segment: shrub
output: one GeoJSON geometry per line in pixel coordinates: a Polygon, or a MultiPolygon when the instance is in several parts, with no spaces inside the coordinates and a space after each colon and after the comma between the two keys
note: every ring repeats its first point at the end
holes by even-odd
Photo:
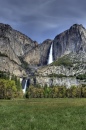
{"type": "Polygon", "coordinates": [[[9,79],[9,71],[8,73],[6,72],[0,71],[0,79],[9,79]]]}
{"type": "Polygon", "coordinates": [[[86,98],[86,86],[84,87],[82,87],[82,97],[86,98]]]}
{"type": "Polygon", "coordinates": [[[85,79],[86,81],[86,73],[84,74],[80,74],[76,76],[77,79],[84,80],[85,79]]]}
{"type": "Polygon", "coordinates": [[[48,77],[59,77],[57,78],[67,77],[67,76],[62,74],[58,74],[52,73],[53,74],[49,74],[48,77]]]}
{"type": "Polygon", "coordinates": [[[20,91],[21,91],[22,87],[21,86],[20,80],[17,76],[13,75],[12,74],[11,80],[14,80],[16,85],[17,90],[20,91]]]}
{"type": "Polygon", "coordinates": [[[59,66],[62,65],[72,67],[73,65],[72,61],[66,56],[62,56],[64,57],[58,58],[58,60],[53,62],[51,65],[59,66]]]}
{"type": "Polygon", "coordinates": [[[15,81],[8,80],[2,79],[0,79],[0,99],[10,99],[15,97],[17,91],[15,83],[15,81]]]}
{"type": "Polygon", "coordinates": [[[82,87],[84,86],[72,86],[69,88],[64,87],[66,86],[57,86],[49,87],[46,85],[43,87],[39,87],[41,88],[37,87],[39,88],[32,86],[30,86],[27,91],[26,96],[26,98],[44,98],[42,97],[49,98],[66,98],[66,97],[70,98],[74,98],[78,97],[76,98],[86,97],[86,86],[82,87]]]}

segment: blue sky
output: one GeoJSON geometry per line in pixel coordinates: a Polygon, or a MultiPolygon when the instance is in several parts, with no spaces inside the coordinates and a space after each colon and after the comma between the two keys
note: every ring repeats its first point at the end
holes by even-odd
{"type": "Polygon", "coordinates": [[[25,34],[33,40],[35,40],[39,43],[40,43],[47,39],[54,39],[56,35],[66,30],[71,26],[76,23],[81,24],[85,27],[86,27],[86,0],[0,0],[0,23],[3,23],[11,25],[13,28],[25,34]]]}

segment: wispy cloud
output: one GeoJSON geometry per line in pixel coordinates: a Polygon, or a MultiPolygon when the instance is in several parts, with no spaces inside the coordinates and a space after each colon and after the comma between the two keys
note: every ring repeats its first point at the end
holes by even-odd
{"type": "Polygon", "coordinates": [[[82,25],[86,26],[85,22],[86,20],[86,0],[48,0],[1,0],[0,3],[0,22],[6,23],[11,25],[14,28],[24,33],[30,37],[34,40],[41,42],[47,38],[53,38],[59,33],[70,27],[72,24],[77,23],[84,24],[82,25]]]}

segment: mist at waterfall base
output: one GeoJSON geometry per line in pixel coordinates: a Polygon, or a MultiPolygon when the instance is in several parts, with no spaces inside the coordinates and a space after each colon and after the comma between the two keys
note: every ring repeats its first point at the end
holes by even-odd
{"type": "Polygon", "coordinates": [[[53,61],[53,44],[52,42],[49,53],[48,64],[51,64],[53,61]]]}

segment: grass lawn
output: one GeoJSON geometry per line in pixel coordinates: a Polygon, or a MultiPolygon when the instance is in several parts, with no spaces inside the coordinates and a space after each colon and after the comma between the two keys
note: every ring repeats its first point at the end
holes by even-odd
{"type": "Polygon", "coordinates": [[[86,130],[86,99],[71,99],[65,98],[61,99],[57,98],[58,99],[37,99],[19,100],[0,100],[0,130],[86,130]]]}

